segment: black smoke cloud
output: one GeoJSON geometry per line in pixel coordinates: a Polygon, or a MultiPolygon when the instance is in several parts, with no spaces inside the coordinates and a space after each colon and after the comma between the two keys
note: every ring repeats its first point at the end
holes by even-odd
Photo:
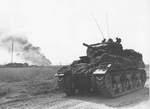
{"type": "Polygon", "coordinates": [[[45,55],[41,53],[41,51],[40,47],[34,46],[28,41],[26,37],[8,36],[10,37],[6,37],[2,39],[1,40],[1,46],[5,48],[10,52],[11,50],[11,43],[14,42],[14,52],[16,52],[18,57],[22,58],[22,59],[32,63],[32,64],[36,65],[45,66],[49,66],[51,63],[51,61],[44,56],[45,55]]]}

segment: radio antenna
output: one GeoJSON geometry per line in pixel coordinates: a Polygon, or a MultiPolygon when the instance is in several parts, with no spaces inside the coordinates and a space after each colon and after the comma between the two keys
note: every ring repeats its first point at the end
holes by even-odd
{"type": "Polygon", "coordinates": [[[11,63],[13,63],[13,58],[14,46],[14,40],[12,38],[12,42],[11,53],[11,63]]]}
{"type": "Polygon", "coordinates": [[[108,35],[110,35],[109,30],[109,20],[108,16],[109,18],[108,13],[106,13],[106,21],[107,33],[107,37],[111,37],[108,35]]]}
{"type": "Polygon", "coordinates": [[[101,29],[99,24],[98,23],[96,19],[93,15],[91,15],[93,18],[98,28],[98,29],[100,32],[104,40],[104,34],[101,29]]]}

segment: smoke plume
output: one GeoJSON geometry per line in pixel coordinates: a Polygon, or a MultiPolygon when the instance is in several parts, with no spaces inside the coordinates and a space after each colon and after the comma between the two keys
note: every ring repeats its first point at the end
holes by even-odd
{"type": "Polygon", "coordinates": [[[17,53],[17,56],[28,62],[30,62],[35,65],[45,66],[49,66],[51,64],[50,60],[45,57],[44,54],[41,53],[40,48],[41,47],[34,46],[26,39],[28,38],[22,37],[18,37],[8,36],[10,37],[6,37],[2,39],[1,40],[1,46],[5,48],[10,52],[11,52],[11,44],[13,41],[14,45],[14,52],[17,53]]]}

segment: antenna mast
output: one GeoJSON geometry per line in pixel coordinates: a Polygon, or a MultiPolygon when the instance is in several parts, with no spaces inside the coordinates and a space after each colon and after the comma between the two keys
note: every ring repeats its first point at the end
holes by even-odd
{"type": "Polygon", "coordinates": [[[101,29],[100,26],[97,21],[95,17],[93,16],[92,16],[100,32],[104,40],[104,34],[101,29]]]}
{"type": "Polygon", "coordinates": [[[107,36],[108,38],[110,34],[109,31],[109,21],[107,20],[109,20],[108,16],[109,18],[108,13],[106,13],[106,22],[107,32],[107,36]]]}
{"type": "Polygon", "coordinates": [[[14,40],[12,38],[12,46],[11,50],[12,48],[11,55],[11,63],[13,63],[13,57],[14,45],[14,40]]]}

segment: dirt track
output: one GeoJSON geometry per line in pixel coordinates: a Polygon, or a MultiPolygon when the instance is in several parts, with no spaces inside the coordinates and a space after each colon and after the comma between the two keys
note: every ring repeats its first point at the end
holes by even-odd
{"type": "Polygon", "coordinates": [[[27,109],[95,109],[106,108],[104,109],[111,108],[116,108],[120,107],[124,108],[131,108],[133,109],[134,107],[136,108],[142,106],[140,109],[144,107],[144,108],[147,107],[150,101],[148,100],[149,98],[149,89],[147,88],[145,88],[127,95],[112,99],[105,98],[100,96],[92,95],[86,95],[70,97],[66,97],[64,93],[50,93],[46,95],[40,95],[26,100],[9,102],[10,103],[1,104],[0,107],[4,109],[8,108],[17,109],[15,108],[20,109],[24,108],[27,109]]]}

